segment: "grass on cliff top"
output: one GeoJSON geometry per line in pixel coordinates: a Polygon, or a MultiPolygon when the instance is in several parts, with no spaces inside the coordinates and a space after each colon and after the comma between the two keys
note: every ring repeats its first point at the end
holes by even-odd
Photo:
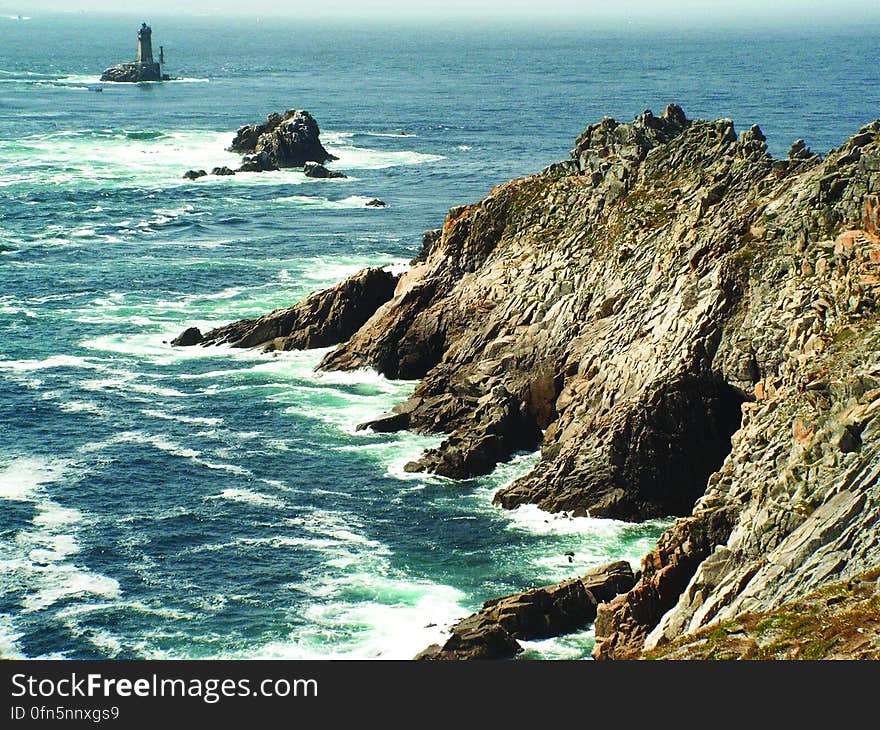
{"type": "Polygon", "coordinates": [[[880,659],[880,567],[857,578],[831,585],[804,598],[768,612],[744,614],[731,621],[707,628],[645,653],[645,659],[754,660],[798,659],[803,660],[838,659],[880,659]]]}

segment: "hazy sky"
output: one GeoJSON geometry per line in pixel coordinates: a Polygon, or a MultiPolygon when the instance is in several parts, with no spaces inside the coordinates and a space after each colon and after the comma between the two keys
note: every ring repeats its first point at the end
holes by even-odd
{"type": "MultiPolygon", "coordinates": [[[[717,22],[753,25],[765,22],[795,26],[800,24],[813,25],[829,22],[853,25],[880,21],[880,2],[875,0],[487,0],[150,0],[140,8],[150,7],[148,15],[173,14],[259,15],[268,16],[287,15],[314,18],[361,18],[410,20],[444,18],[479,18],[558,21],[573,20],[598,23],[625,22],[701,25],[717,22]]],[[[14,13],[37,13],[48,10],[63,11],[124,12],[125,4],[115,0],[0,0],[0,9],[14,13]]]]}

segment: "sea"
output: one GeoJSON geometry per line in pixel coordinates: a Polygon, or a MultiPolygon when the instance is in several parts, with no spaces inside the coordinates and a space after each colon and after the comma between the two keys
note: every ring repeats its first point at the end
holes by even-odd
{"type": "MultiPolygon", "coordinates": [[[[866,27],[833,30],[797,25],[778,30],[654,29],[637,26],[432,24],[156,16],[73,14],[0,16],[0,657],[90,659],[411,658],[491,597],[560,581],[612,560],[640,561],[672,519],[638,524],[546,514],[531,506],[508,512],[492,505],[494,491],[531,469],[539,454],[523,452],[485,478],[457,481],[404,473],[403,465],[443,436],[358,432],[356,426],[408,397],[416,383],[387,380],[374,372],[320,373],[314,369],[327,350],[274,354],[218,348],[173,348],[167,343],[189,325],[208,328],[284,307],[369,265],[406,265],[451,206],[478,200],[498,184],[566,158],[578,133],[607,114],[623,120],[677,101],[691,118],[733,118],[741,131],[758,122],[778,156],[798,137],[823,153],[880,115],[880,34],[866,27]],[[311,180],[296,170],[183,180],[189,168],[236,167],[239,157],[226,150],[237,127],[293,107],[312,112],[345,180],[311,180]],[[140,21],[152,24],[154,47],[164,46],[170,82],[132,85],[100,83],[103,68],[133,58],[140,21]],[[373,197],[386,201],[384,210],[364,206],[373,197]]],[[[525,643],[524,659],[588,659],[595,639],[589,628],[566,637],[525,643]]]]}

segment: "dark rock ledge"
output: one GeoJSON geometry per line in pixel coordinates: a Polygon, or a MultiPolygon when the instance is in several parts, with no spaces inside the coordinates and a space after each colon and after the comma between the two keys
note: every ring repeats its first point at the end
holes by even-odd
{"type": "Polygon", "coordinates": [[[369,268],[361,271],[332,288],[310,295],[297,305],[277,310],[260,318],[243,320],[202,334],[197,328],[189,328],[170,344],[177,346],[212,345],[227,344],[236,348],[259,347],[266,351],[278,350],[282,351],[323,348],[345,340],[360,328],[380,306],[389,301],[393,296],[398,276],[382,268],[369,268]]]}
{"type": "Polygon", "coordinates": [[[450,637],[443,646],[433,645],[418,655],[415,659],[428,660],[510,659],[523,650],[517,640],[542,639],[574,632],[584,628],[595,620],[598,605],[630,590],[636,581],[629,563],[622,561],[595,568],[585,575],[559,584],[487,601],[480,611],[461,621],[453,627],[450,637]]]}

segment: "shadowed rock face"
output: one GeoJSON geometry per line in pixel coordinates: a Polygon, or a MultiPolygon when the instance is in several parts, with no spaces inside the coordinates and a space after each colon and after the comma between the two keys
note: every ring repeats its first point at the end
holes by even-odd
{"type": "Polygon", "coordinates": [[[263,317],[241,321],[210,331],[203,336],[191,327],[171,344],[187,346],[199,344],[203,346],[225,344],[238,348],[260,347],[265,350],[292,350],[321,348],[343,341],[359,328],[379,306],[391,299],[398,276],[380,268],[364,269],[331,289],[313,294],[295,306],[277,310],[263,317]]]}
{"type": "Polygon", "coordinates": [[[507,509],[532,503],[550,511],[563,511],[622,519],[647,518],[687,513],[704,492],[708,476],[721,466],[731,447],[730,438],[740,425],[742,395],[721,380],[687,374],[676,381],[665,384],[631,409],[618,412],[624,423],[613,423],[608,431],[600,431],[578,445],[577,465],[563,474],[547,474],[540,469],[498,492],[494,501],[507,509]],[[611,437],[610,445],[603,440],[611,437]]]}
{"type": "Polygon", "coordinates": [[[546,509],[634,520],[665,514],[684,515],[644,560],[641,580],[632,590],[597,609],[597,657],[629,657],[745,611],[765,611],[832,581],[872,569],[880,543],[880,153],[880,121],[866,126],[822,159],[799,140],[785,159],[772,159],[758,126],[737,135],[731,120],[691,121],[673,104],[659,117],[646,112],[627,125],[606,118],[581,134],[570,158],[537,174],[499,185],[483,201],[451,209],[440,232],[432,232],[387,301],[321,363],[326,370],[373,367],[387,376],[422,379],[411,398],[368,425],[381,430],[410,429],[448,434],[443,443],[408,466],[459,478],[483,473],[518,450],[541,444],[541,458],[532,472],[497,494],[504,507],[533,502],[546,509]]]}
{"type": "Polygon", "coordinates": [[[239,129],[231,145],[230,151],[255,157],[246,163],[247,171],[257,171],[293,167],[303,167],[308,161],[320,164],[337,159],[324,148],[319,139],[320,134],[317,122],[307,111],[297,110],[290,110],[282,114],[273,113],[267,116],[266,121],[262,124],[244,126],[239,129]]]}

